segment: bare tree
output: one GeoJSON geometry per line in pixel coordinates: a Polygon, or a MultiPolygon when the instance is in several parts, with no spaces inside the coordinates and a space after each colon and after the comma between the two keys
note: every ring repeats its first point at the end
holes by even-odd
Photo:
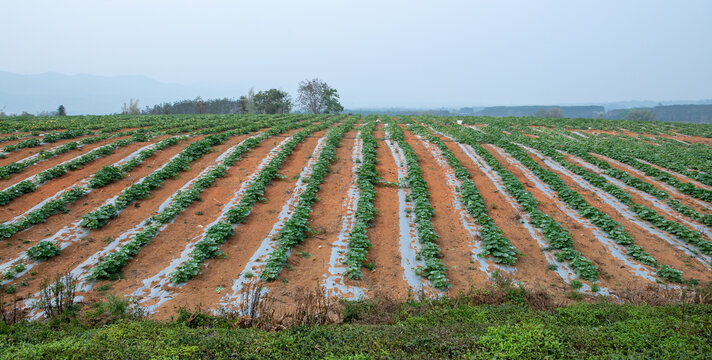
{"type": "Polygon", "coordinates": [[[325,90],[330,89],[327,83],[317,78],[310,80],[304,80],[299,83],[297,102],[301,105],[302,109],[313,114],[319,114],[323,112],[326,106],[323,100],[322,94],[323,94],[325,90]]]}
{"type": "Polygon", "coordinates": [[[134,115],[136,114],[140,114],[140,110],[138,106],[138,104],[139,100],[130,99],[129,104],[128,106],[125,102],[122,107],[122,114],[130,114],[134,115]]]}
{"type": "Polygon", "coordinates": [[[198,114],[203,114],[207,112],[207,103],[199,96],[195,99],[196,109],[198,114]]]}
{"type": "Polygon", "coordinates": [[[247,113],[249,114],[253,114],[257,113],[257,110],[254,97],[255,97],[254,88],[251,88],[248,93],[246,100],[246,105],[247,113]]]}
{"type": "Polygon", "coordinates": [[[243,95],[242,97],[241,95],[238,101],[238,113],[240,114],[244,114],[248,113],[247,105],[248,101],[246,96],[243,95]]]}

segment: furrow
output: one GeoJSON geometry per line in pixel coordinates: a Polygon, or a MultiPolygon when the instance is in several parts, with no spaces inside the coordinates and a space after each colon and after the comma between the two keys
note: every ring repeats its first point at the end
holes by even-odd
{"type": "Polygon", "coordinates": [[[343,214],[341,218],[341,226],[335,241],[331,245],[328,270],[324,277],[325,278],[323,286],[327,296],[336,296],[344,298],[359,299],[364,297],[364,289],[360,287],[346,284],[345,279],[347,271],[346,258],[349,236],[356,225],[356,212],[361,193],[359,188],[358,179],[358,174],[359,164],[363,164],[364,157],[362,152],[363,146],[363,141],[360,131],[356,136],[352,153],[351,179],[341,207],[343,214]]]}
{"type": "Polygon", "coordinates": [[[593,232],[596,239],[603,244],[611,255],[626,266],[629,271],[634,275],[650,282],[656,282],[657,279],[653,270],[648,266],[632,260],[625,255],[626,251],[622,246],[618,244],[590,221],[571,208],[558,198],[555,191],[541,180],[529,169],[499,147],[489,145],[488,147],[509,164],[515,167],[526,176],[527,180],[532,183],[556,205],[559,209],[565,213],[571,218],[593,232]]]}
{"type": "Polygon", "coordinates": [[[538,151],[532,148],[520,144],[528,153],[533,155],[540,159],[547,166],[551,169],[565,176],[582,188],[587,190],[593,193],[606,204],[613,208],[618,213],[627,221],[636,225],[655,237],[663,240],[685,254],[697,260],[711,270],[712,266],[709,263],[709,256],[702,254],[696,254],[697,250],[690,249],[691,246],[671,235],[656,228],[647,222],[643,220],[627,206],[610,194],[591,184],[580,176],[567,169],[554,160],[542,154],[538,151]]]}

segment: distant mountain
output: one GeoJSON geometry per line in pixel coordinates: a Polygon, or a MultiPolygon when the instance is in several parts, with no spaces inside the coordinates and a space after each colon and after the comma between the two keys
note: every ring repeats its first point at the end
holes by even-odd
{"type": "MultiPolygon", "coordinates": [[[[198,96],[212,96],[209,92],[199,86],[189,86],[177,84],[163,83],[144,76],[117,76],[113,77],[89,75],[66,75],[54,73],[47,73],[32,75],[23,75],[0,71],[0,111],[11,113],[53,111],[60,105],[64,105],[69,115],[92,114],[107,114],[120,112],[122,104],[132,98],[140,100],[139,107],[185,99],[192,99],[198,96]]],[[[235,93],[221,96],[236,96],[235,93]]]]}

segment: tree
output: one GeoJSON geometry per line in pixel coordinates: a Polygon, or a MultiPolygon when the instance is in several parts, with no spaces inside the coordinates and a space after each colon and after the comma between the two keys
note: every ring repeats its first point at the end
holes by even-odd
{"type": "Polygon", "coordinates": [[[254,88],[250,88],[250,89],[246,98],[246,109],[248,114],[253,114],[257,113],[257,110],[255,104],[255,99],[254,88]]]}
{"type": "Polygon", "coordinates": [[[535,113],[535,117],[554,118],[562,118],[563,116],[563,112],[561,108],[557,107],[551,107],[549,108],[540,110],[535,113]]]}
{"type": "Polygon", "coordinates": [[[631,109],[626,112],[624,119],[628,120],[651,121],[655,121],[655,116],[654,112],[650,109],[631,109]]]}
{"type": "Polygon", "coordinates": [[[337,114],[341,113],[344,109],[342,105],[338,102],[339,96],[336,90],[332,88],[328,88],[322,92],[321,96],[322,102],[325,104],[324,113],[329,114],[337,114]]]}
{"type": "Polygon", "coordinates": [[[292,107],[291,96],[287,93],[281,90],[275,89],[274,88],[266,91],[261,91],[254,95],[254,105],[258,113],[269,114],[274,114],[289,113],[292,107]]]}
{"type": "Polygon", "coordinates": [[[304,80],[299,83],[297,103],[298,102],[304,111],[315,114],[326,113],[338,113],[344,110],[338,100],[339,96],[336,90],[332,88],[325,82],[317,78],[310,80],[304,80]]]}
{"type": "Polygon", "coordinates": [[[247,97],[243,95],[242,97],[241,95],[238,101],[238,113],[240,114],[244,114],[248,113],[248,109],[247,102],[248,102],[247,97]]]}
{"type": "Polygon", "coordinates": [[[140,110],[138,106],[138,104],[139,100],[137,98],[134,102],[134,99],[130,99],[129,104],[128,106],[125,102],[122,107],[122,114],[130,114],[134,115],[136,114],[140,114],[140,110]]]}
{"type": "Polygon", "coordinates": [[[207,112],[207,104],[199,95],[195,100],[196,112],[199,114],[203,114],[207,112]]]}
{"type": "Polygon", "coordinates": [[[65,105],[60,105],[57,110],[57,116],[66,116],[66,110],[64,106],[65,105]]]}

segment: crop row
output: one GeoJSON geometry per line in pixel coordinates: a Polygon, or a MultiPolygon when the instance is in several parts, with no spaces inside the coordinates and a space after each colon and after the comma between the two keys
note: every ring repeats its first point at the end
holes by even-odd
{"type": "Polygon", "coordinates": [[[362,155],[363,159],[357,171],[357,185],[359,189],[359,197],[355,214],[355,222],[354,227],[348,236],[347,252],[345,256],[346,272],[346,276],[353,280],[362,279],[363,275],[361,268],[366,259],[368,250],[371,248],[371,243],[368,238],[367,233],[367,229],[370,225],[376,213],[376,209],[374,205],[376,193],[376,185],[380,179],[376,166],[376,159],[378,143],[373,134],[376,124],[373,117],[369,117],[364,125],[360,130],[360,136],[363,142],[362,155]]]}
{"type": "MultiPolygon", "coordinates": [[[[238,133],[251,132],[260,128],[264,123],[255,123],[244,128],[225,133],[213,135],[205,138],[205,143],[195,146],[188,145],[174,160],[180,158],[184,160],[189,160],[194,157],[193,161],[205,154],[210,147],[205,145],[210,143],[216,139],[225,139],[238,133]]],[[[105,205],[83,217],[80,223],[80,226],[91,229],[91,226],[99,225],[101,221],[105,222],[101,226],[117,215],[126,206],[119,208],[115,206],[119,199],[113,203],[105,205]],[[107,213],[107,208],[116,210],[111,218],[111,213],[107,213]]],[[[155,180],[161,179],[165,180],[166,175],[177,175],[177,172],[171,171],[161,171],[167,168],[168,163],[161,168],[155,171],[150,175],[143,179],[139,184],[141,184],[152,175],[160,174],[153,179],[155,185],[155,180]]],[[[33,251],[38,247],[47,248],[53,247],[58,249],[55,243],[51,241],[42,241],[29,250],[28,254],[33,251]]],[[[182,161],[179,163],[175,163],[169,168],[174,169],[185,169],[189,162],[182,161]]],[[[124,202],[129,201],[131,196],[135,195],[138,192],[132,192],[126,193],[122,192],[124,202]]],[[[91,189],[80,186],[73,189],[82,189],[82,196],[91,191],[91,189]]],[[[52,252],[50,256],[58,255],[60,251],[52,252]]]]}
{"type": "Polygon", "coordinates": [[[83,139],[77,142],[73,141],[65,144],[49,151],[42,150],[35,156],[0,167],[0,178],[5,179],[11,175],[19,172],[41,161],[47,160],[59,155],[78,148],[82,145],[90,144],[96,142],[109,138],[127,135],[131,135],[135,134],[135,131],[128,131],[128,132],[112,134],[104,134],[83,139]]]}
{"type": "Polygon", "coordinates": [[[357,117],[352,117],[334,128],[329,130],[326,135],[325,145],[321,151],[318,160],[314,165],[310,177],[304,180],[307,184],[306,188],[300,196],[291,216],[277,236],[277,247],[270,255],[260,276],[260,280],[267,281],[276,280],[287,262],[288,256],[292,248],[304,240],[309,229],[309,217],[313,204],[318,200],[317,195],[324,178],[330,171],[331,164],[336,158],[336,148],[340,143],[345,133],[352,129],[357,117]]]}
{"type": "Polygon", "coordinates": [[[519,253],[507,238],[503,236],[503,232],[488,214],[485,202],[473,181],[472,182],[470,172],[460,162],[454,154],[441,139],[431,133],[421,125],[415,124],[409,127],[410,130],[434,144],[438,147],[449,164],[454,170],[456,177],[462,182],[459,191],[462,198],[462,202],[467,211],[475,218],[481,227],[479,232],[484,246],[484,251],[478,255],[483,256],[491,255],[495,262],[510,265],[514,265],[519,253]]]}
{"type": "Polygon", "coordinates": [[[61,132],[54,132],[45,134],[42,138],[42,140],[35,138],[29,138],[18,143],[17,144],[5,146],[3,149],[4,152],[12,152],[24,148],[30,148],[39,146],[43,144],[52,143],[62,139],[70,139],[85,135],[92,134],[93,132],[89,130],[84,130],[78,129],[76,130],[69,130],[61,132]]]}
{"type": "Polygon", "coordinates": [[[185,282],[197,275],[200,271],[201,264],[205,261],[221,254],[220,245],[233,235],[235,226],[243,221],[249,214],[252,208],[257,201],[263,198],[266,187],[277,174],[278,170],[297,145],[302,142],[311,134],[316,131],[322,130],[332,125],[335,120],[330,120],[322,123],[310,126],[298,132],[283,146],[281,150],[257,176],[250,184],[244,195],[236,205],[227,211],[225,220],[216,223],[206,230],[204,238],[196,244],[188,260],[176,268],[170,275],[172,284],[185,282]]]}
{"type": "Polygon", "coordinates": [[[105,166],[94,174],[88,185],[91,188],[99,188],[107,185],[122,178],[134,168],[159,151],[174,145],[183,140],[187,139],[187,136],[181,136],[179,137],[172,137],[161,141],[151,148],[143,150],[134,158],[119,167],[115,166],[105,166]]]}
{"type": "Polygon", "coordinates": [[[174,158],[157,170],[148,175],[141,181],[122,191],[113,203],[105,204],[98,209],[83,216],[80,225],[87,229],[97,229],[102,227],[128,206],[139,200],[149,197],[152,191],[160,187],[167,179],[177,177],[179,172],[184,172],[190,170],[190,164],[199,159],[211,151],[212,147],[223,143],[232,136],[251,132],[267,126],[263,123],[256,123],[242,128],[211,135],[190,144],[174,158]]]}
{"type": "Polygon", "coordinates": [[[70,171],[78,169],[90,162],[99,158],[105,157],[114,153],[116,149],[126,146],[136,141],[146,141],[149,139],[143,134],[134,134],[130,139],[122,139],[112,143],[93,150],[86,154],[43,171],[27,180],[18,183],[0,192],[0,205],[4,205],[26,193],[34,192],[37,187],[52,179],[59,177],[70,171]]]}
{"type": "Polygon", "coordinates": [[[589,170],[566,161],[563,155],[549,148],[546,148],[540,145],[539,150],[546,155],[555,160],[572,172],[580,176],[593,185],[605,191],[613,196],[626,205],[642,219],[682,240],[699,248],[702,253],[712,255],[712,242],[706,241],[698,231],[690,229],[676,222],[668,220],[657,212],[635,201],[626,191],[611,183],[603,177],[596,174],[589,170]]]}
{"type": "Polygon", "coordinates": [[[38,209],[34,210],[15,222],[0,224],[0,239],[6,239],[18,232],[45,221],[49,217],[57,213],[68,211],[66,206],[74,202],[86,194],[86,189],[82,187],[75,187],[64,193],[57,199],[50,200],[38,209]]]}
{"type": "Polygon", "coordinates": [[[406,181],[411,193],[414,204],[414,212],[417,235],[421,248],[417,255],[424,262],[424,266],[418,269],[418,275],[428,278],[435,288],[442,289],[449,287],[446,275],[445,267],[441,260],[442,255],[437,242],[438,238],[431,221],[434,211],[429,201],[429,193],[427,184],[422,175],[422,170],[419,164],[418,157],[415,152],[405,139],[403,132],[396,121],[389,117],[386,121],[388,125],[387,130],[389,138],[396,141],[404,153],[407,167],[406,181]]]}
{"type": "Polygon", "coordinates": [[[513,173],[506,169],[490,152],[483,148],[478,140],[479,135],[473,130],[469,130],[462,127],[448,126],[435,122],[422,119],[422,121],[428,123],[430,127],[453,138],[457,142],[468,145],[493,169],[499,174],[508,193],[512,195],[523,209],[529,214],[532,224],[542,232],[549,245],[546,250],[554,251],[558,261],[568,262],[575,273],[581,278],[592,282],[597,280],[599,273],[597,267],[574,248],[573,240],[569,232],[551,217],[538,209],[539,203],[531,192],[526,190],[524,186],[513,173]]]}
{"type": "Polygon", "coordinates": [[[627,172],[613,167],[608,162],[590,154],[589,151],[594,150],[585,142],[579,142],[561,141],[561,139],[542,139],[532,140],[521,136],[518,141],[535,144],[540,144],[553,149],[560,149],[576,156],[596,166],[604,171],[607,175],[617,179],[627,185],[649,194],[661,200],[665,200],[668,205],[680,213],[695,220],[699,221],[708,226],[712,226],[712,214],[703,214],[692,208],[683,204],[679,200],[670,199],[670,194],[663,190],[659,189],[648,181],[637,178],[631,175],[627,172]]]}
{"type": "Polygon", "coordinates": [[[203,175],[194,182],[190,189],[183,191],[179,191],[174,195],[170,206],[145,221],[151,224],[134,235],[133,239],[119,247],[114,251],[105,256],[96,266],[92,268],[90,278],[95,279],[106,279],[116,273],[146,245],[165,228],[165,225],[171,222],[191,204],[195,201],[200,200],[200,194],[207,188],[213,185],[218,178],[225,176],[229,168],[246,153],[260,144],[267,139],[291,129],[301,127],[306,124],[301,123],[289,123],[277,126],[261,134],[247,139],[237,146],[223,162],[203,175]]]}
{"type": "Polygon", "coordinates": [[[682,282],[682,271],[670,268],[666,265],[659,265],[653,256],[644,251],[639,245],[635,244],[633,237],[625,229],[621,224],[611,219],[609,215],[589,204],[582,195],[571,189],[554,173],[544,168],[534,160],[520,147],[505,140],[498,142],[499,146],[525,166],[554,190],[559,198],[605,232],[618,244],[624,247],[629,256],[642,263],[658,269],[657,273],[660,277],[673,282],[682,282]]]}

